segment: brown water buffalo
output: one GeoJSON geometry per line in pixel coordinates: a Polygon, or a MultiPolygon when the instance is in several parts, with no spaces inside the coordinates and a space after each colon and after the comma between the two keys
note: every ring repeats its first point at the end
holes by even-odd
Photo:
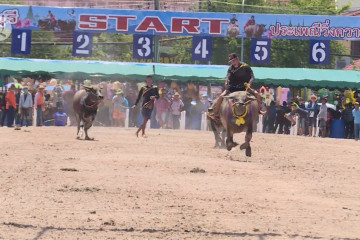
{"type": "Polygon", "coordinates": [[[246,132],[245,138],[245,142],[239,146],[241,150],[246,149],[246,156],[251,157],[251,148],[250,143],[252,136],[252,132],[256,129],[259,117],[259,107],[256,98],[251,94],[245,91],[241,91],[239,92],[235,92],[225,96],[222,102],[220,110],[220,119],[222,125],[226,131],[227,138],[226,141],[226,147],[229,152],[235,146],[239,145],[233,141],[233,136],[235,133],[246,132]]]}
{"type": "Polygon", "coordinates": [[[237,25],[231,24],[227,27],[227,35],[231,37],[236,37],[240,32],[239,27],[237,25]]]}
{"type": "Polygon", "coordinates": [[[73,106],[75,115],[77,122],[77,139],[80,139],[79,132],[82,127],[85,133],[85,140],[93,140],[93,138],[89,138],[87,131],[92,125],[94,120],[97,113],[98,107],[103,97],[101,93],[101,88],[93,86],[91,87],[84,86],[84,90],[77,91],[74,97],[73,106]]]}
{"type": "Polygon", "coordinates": [[[254,25],[250,25],[245,28],[244,31],[246,35],[246,37],[253,38],[261,38],[263,33],[266,31],[266,25],[264,24],[258,24],[254,25]]]}

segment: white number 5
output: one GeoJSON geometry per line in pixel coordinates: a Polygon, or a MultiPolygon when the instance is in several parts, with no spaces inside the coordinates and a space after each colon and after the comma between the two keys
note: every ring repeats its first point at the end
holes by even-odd
{"type": "Polygon", "coordinates": [[[256,60],[261,61],[265,60],[266,58],[267,60],[268,54],[268,50],[265,46],[269,45],[267,41],[257,41],[256,44],[255,52],[254,56],[256,60]],[[262,56],[259,55],[260,52],[263,52],[262,56]]]}

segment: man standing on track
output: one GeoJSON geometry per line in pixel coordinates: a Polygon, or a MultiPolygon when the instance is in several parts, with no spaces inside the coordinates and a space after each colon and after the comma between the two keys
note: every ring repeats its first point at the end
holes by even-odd
{"type": "Polygon", "coordinates": [[[141,130],[142,132],[142,136],[146,138],[145,131],[146,124],[149,119],[150,119],[151,115],[154,105],[154,101],[159,98],[159,95],[157,86],[153,85],[152,82],[152,77],[153,76],[149,75],[146,78],[146,86],[145,86],[141,88],[135,103],[132,108],[135,108],[139,102],[141,97],[143,98],[142,107],[141,112],[144,119],[142,124],[138,129],[136,133],[137,138],[140,131],[141,130]]]}

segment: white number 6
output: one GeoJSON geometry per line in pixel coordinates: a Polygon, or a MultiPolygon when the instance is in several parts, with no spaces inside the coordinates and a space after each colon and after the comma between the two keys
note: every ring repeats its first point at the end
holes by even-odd
{"type": "Polygon", "coordinates": [[[322,42],[318,42],[314,44],[312,50],[312,57],[315,62],[322,62],[324,61],[326,57],[326,53],[324,49],[326,48],[324,43],[322,42]],[[317,56],[317,55],[319,52],[321,56],[319,59],[317,56]]]}

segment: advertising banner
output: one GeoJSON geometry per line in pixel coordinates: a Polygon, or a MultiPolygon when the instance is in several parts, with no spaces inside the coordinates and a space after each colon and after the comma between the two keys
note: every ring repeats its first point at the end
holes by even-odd
{"type": "Polygon", "coordinates": [[[10,24],[13,29],[49,30],[58,31],[75,31],[121,33],[157,35],[182,35],[224,37],[234,37],[288,39],[346,40],[360,40],[360,17],[346,16],[308,15],[242,13],[190,12],[150,11],[115,9],[77,8],[68,8],[37,6],[22,6],[0,5],[0,29],[10,24]]]}

